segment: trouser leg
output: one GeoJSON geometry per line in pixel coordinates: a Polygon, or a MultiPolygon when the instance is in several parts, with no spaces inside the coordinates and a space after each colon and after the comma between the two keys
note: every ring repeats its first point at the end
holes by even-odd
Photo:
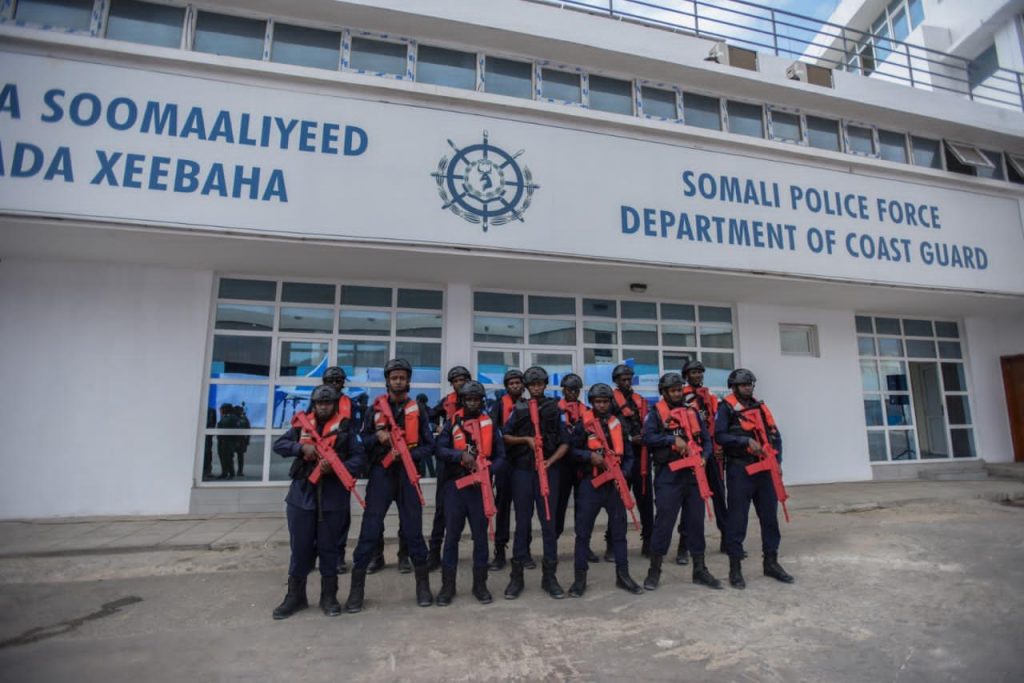
{"type": "Polygon", "coordinates": [[[340,533],[342,513],[339,509],[330,511],[323,511],[322,518],[317,524],[317,538],[316,545],[319,562],[319,571],[322,577],[337,577],[338,557],[338,537],[340,533]]]}
{"type": "Polygon", "coordinates": [[[435,506],[429,543],[429,549],[432,551],[439,551],[443,543],[446,530],[445,506],[446,502],[443,492],[445,481],[442,469],[442,473],[437,476],[437,486],[435,500],[435,506]]]}
{"type": "Polygon", "coordinates": [[[465,488],[460,494],[472,535],[473,551],[472,555],[474,568],[487,568],[489,548],[488,540],[488,522],[484,512],[482,496],[478,486],[465,488]]]}
{"type": "Polygon", "coordinates": [[[725,533],[727,513],[727,507],[725,487],[721,474],[721,470],[716,458],[712,457],[708,459],[705,470],[706,475],[710,489],[713,495],[712,500],[716,526],[724,538],[725,533]]]}
{"type": "Polygon", "coordinates": [[[403,469],[398,475],[399,479],[397,497],[400,525],[400,538],[404,539],[407,547],[410,559],[415,567],[426,566],[428,551],[423,535],[422,508],[415,487],[408,479],[403,469]]]}
{"type": "Polygon", "coordinates": [[[367,505],[363,515],[360,532],[353,560],[354,569],[365,570],[371,559],[377,555],[379,544],[383,537],[385,516],[395,496],[395,482],[381,466],[375,464],[369,474],[365,497],[367,505]]]}
{"type": "Polygon", "coordinates": [[[602,506],[606,509],[611,542],[617,569],[621,570],[628,569],[628,561],[626,535],[627,531],[626,510],[619,494],[611,483],[601,486],[603,499],[602,506]]]}
{"type": "Polygon", "coordinates": [[[705,551],[704,521],[705,505],[700,496],[698,487],[693,477],[685,474],[687,480],[682,489],[682,496],[681,515],[685,519],[687,531],[687,548],[691,555],[703,555],[705,551]]]}
{"type": "Polygon", "coordinates": [[[682,503],[681,484],[678,473],[671,472],[666,465],[657,469],[654,479],[655,498],[657,502],[657,513],[655,517],[651,548],[651,555],[656,556],[666,556],[671,543],[673,530],[682,503]]]}
{"type": "Polygon", "coordinates": [[[592,485],[589,479],[585,479],[580,485],[576,494],[574,564],[576,570],[588,571],[588,551],[595,521],[600,509],[597,499],[597,492],[592,485]]]}
{"type": "Polygon", "coordinates": [[[445,508],[444,506],[446,523],[442,559],[442,567],[447,570],[456,569],[458,562],[458,547],[467,517],[467,510],[460,492],[456,489],[454,481],[444,483],[444,488],[445,508]]]}
{"type": "Polygon", "coordinates": [[[557,468],[551,468],[548,472],[549,492],[547,498],[547,507],[540,491],[539,481],[535,489],[535,496],[537,512],[540,522],[543,544],[543,559],[550,561],[557,561],[557,541],[555,513],[557,506],[557,498],[560,485],[560,473],[557,468]],[[546,510],[551,510],[551,518],[547,519],[546,510]]]}
{"type": "Polygon", "coordinates": [[[534,506],[536,483],[536,475],[532,470],[514,469],[511,474],[511,489],[515,520],[515,525],[513,545],[513,559],[523,563],[528,555],[534,506]]]}
{"type": "Polygon", "coordinates": [[[751,477],[746,473],[744,464],[740,462],[728,462],[727,467],[727,485],[728,505],[726,531],[726,546],[727,554],[732,558],[742,558],[743,552],[743,544],[746,535],[750,503],[753,495],[753,485],[751,477]]]}
{"type": "Polygon", "coordinates": [[[504,471],[495,476],[494,484],[497,513],[495,517],[495,545],[506,546],[510,541],[511,513],[513,494],[511,482],[513,469],[507,465],[504,471]]]}
{"type": "Polygon", "coordinates": [[[290,549],[289,576],[305,579],[312,570],[314,565],[316,555],[317,527],[317,512],[313,510],[305,510],[289,504],[286,508],[286,515],[289,531],[290,549]]]}
{"type": "Polygon", "coordinates": [[[762,551],[766,554],[777,553],[781,540],[781,534],[778,521],[777,502],[777,496],[769,473],[761,472],[753,477],[754,481],[753,502],[760,524],[762,540],[762,551]]]}

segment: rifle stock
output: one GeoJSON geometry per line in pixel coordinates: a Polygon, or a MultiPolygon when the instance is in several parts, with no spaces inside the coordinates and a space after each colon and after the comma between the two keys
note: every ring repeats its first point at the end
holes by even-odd
{"type": "Polygon", "coordinates": [[[541,430],[538,405],[536,399],[531,398],[528,403],[531,422],[534,429],[533,446],[540,493],[544,501],[546,521],[551,521],[551,514],[549,500],[550,490],[543,449],[543,436],[541,430]]]}

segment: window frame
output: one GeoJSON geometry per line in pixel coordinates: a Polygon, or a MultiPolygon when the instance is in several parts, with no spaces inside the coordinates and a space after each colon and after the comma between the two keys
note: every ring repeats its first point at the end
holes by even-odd
{"type": "Polygon", "coordinates": [[[943,139],[942,141],[946,147],[959,163],[968,166],[976,168],[981,167],[994,169],[995,165],[984,151],[979,147],[973,144],[943,139]],[[985,162],[981,163],[976,159],[969,160],[964,152],[980,156],[985,162]]]}
{"type": "Polygon", "coordinates": [[[638,112],[636,98],[634,94],[637,86],[637,79],[633,78],[624,78],[607,74],[586,72],[585,76],[583,98],[585,102],[585,106],[592,111],[621,116],[637,117],[638,112]],[[621,82],[627,84],[628,88],[628,96],[631,111],[627,114],[626,113],[594,108],[591,102],[591,88],[590,79],[595,76],[604,79],[621,82]]]}
{"type": "Polygon", "coordinates": [[[806,118],[802,110],[795,108],[785,107],[774,105],[767,105],[765,109],[766,113],[767,140],[789,144],[794,144],[805,147],[809,146],[808,141],[808,134],[806,118]],[[796,116],[798,120],[798,125],[800,132],[800,138],[796,140],[780,137],[775,134],[775,126],[774,117],[775,113],[782,113],[796,116]]]}
{"type": "Polygon", "coordinates": [[[879,144],[876,126],[859,121],[854,120],[842,119],[842,132],[843,152],[865,158],[879,159],[879,144]],[[868,129],[871,133],[873,153],[867,154],[853,150],[850,144],[849,131],[849,126],[868,129]]]}
{"type": "Polygon", "coordinates": [[[803,323],[783,323],[779,322],[780,350],[781,355],[786,356],[813,358],[821,358],[820,345],[820,341],[817,324],[803,323]],[[782,341],[783,332],[801,332],[806,333],[808,344],[808,351],[787,351],[784,347],[782,341]]]}
{"type": "Polygon", "coordinates": [[[415,56],[417,41],[411,38],[351,28],[347,28],[343,30],[342,41],[342,50],[341,71],[349,73],[359,74],[405,81],[415,81],[415,56]],[[369,71],[352,67],[351,60],[353,40],[358,38],[385,43],[405,45],[406,50],[406,70],[404,74],[397,74],[369,71]]]}
{"type": "Polygon", "coordinates": [[[587,80],[587,72],[580,67],[558,64],[545,60],[533,62],[534,66],[534,73],[535,101],[544,102],[587,108],[588,93],[587,80]],[[555,98],[544,95],[544,70],[575,74],[578,78],[580,93],[580,98],[579,102],[555,98]]]}
{"type": "Polygon", "coordinates": [[[637,117],[648,120],[673,122],[684,124],[683,114],[682,91],[678,86],[641,79],[635,79],[635,99],[634,110],[637,117]],[[675,105],[675,117],[669,118],[648,114],[644,106],[643,91],[645,87],[666,92],[670,92],[674,95],[675,105]]]}
{"type": "Polygon", "coordinates": [[[722,110],[722,132],[741,137],[764,140],[769,140],[768,133],[768,116],[767,112],[769,105],[763,102],[758,102],[750,99],[733,97],[721,96],[720,99],[722,110]],[[728,107],[731,102],[744,105],[758,106],[761,111],[761,134],[759,138],[741,133],[732,132],[729,127],[730,116],[728,107]]]}

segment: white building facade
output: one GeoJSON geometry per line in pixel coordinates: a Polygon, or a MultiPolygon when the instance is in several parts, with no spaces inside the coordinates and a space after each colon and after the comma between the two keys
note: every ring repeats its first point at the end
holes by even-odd
{"type": "Polygon", "coordinates": [[[434,403],[445,390],[446,368],[461,363],[495,391],[506,368],[543,364],[555,378],[575,370],[590,386],[623,360],[635,366],[641,392],[654,397],[658,376],[697,356],[708,366],[708,384],[722,393],[731,368],[751,367],[784,432],[788,484],[913,476],[914,468],[960,460],[1013,461],[1014,455],[1001,361],[1024,353],[1024,116],[1011,108],[838,71],[827,88],[787,78],[792,59],[761,54],[755,71],[706,61],[714,41],[521,0],[422,2],[359,1],[156,3],[110,0],[0,2],[0,326],[4,479],[0,518],[280,509],[288,467],[270,448],[329,364],[345,367],[353,397],[383,392],[383,361],[399,355],[414,363],[413,389],[434,403]],[[218,479],[224,443],[244,455],[244,477],[218,479]]]}

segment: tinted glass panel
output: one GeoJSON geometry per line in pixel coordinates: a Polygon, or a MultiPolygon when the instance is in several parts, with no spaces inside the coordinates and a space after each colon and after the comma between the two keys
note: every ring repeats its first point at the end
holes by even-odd
{"type": "Polygon", "coordinates": [[[274,24],[271,61],[296,65],[335,70],[339,68],[341,37],[340,33],[279,23],[274,24]]]}
{"type": "Polygon", "coordinates": [[[731,348],[733,345],[732,331],[731,326],[711,325],[701,325],[700,330],[700,336],[701,346],[705,347],[720,348],[731,348]]]}
{"type": "Polygon", "coordinates": [[[661,303],[661,318],[667,320],[692,321],[696,320],[694,305],[678,304],[669,304],[661,303]]]}
{"type": "Polygon", "coordinates": [[[413,381],[420,383],[438,383],[441,379],[441,345],[437,343],[401,342],[396,342],[396,357],[408,360],[413,365],[413,381]]]}
{"type": "Polygon", "coordinates": [[[580,74],[547,69],[542,69],[542,90],[544,98],[577,103],[581,102],[580,74]]]}
{"type": "Polygon", "coordinates": [[[696,357],[696,352],[674,352],[668,351],[662,353],[662,366],[665,372],[674,371],[681,372],[681,368],[690,360],[696,357]]]}
{"type": "Polygon", "coordinates": [[[260,331],[268,331],[273,329],[274,308],[268,306],[261,306],[234,304],[217,304],[215,325],[216,329],[260,331]]]}
{"type": "Polygon", "coordinates": [[[225,278],[220,280],[218,296],[223,299],[234,299],[264,301],[273,301],[276,296],[276,282],[267,281],[229,279],[225,278]]]}
{"type": "Polygon", "coordinates": [[[390,307],[392,304],[392,290],[388,288],[357,286],[348,286],[342,286],[341,297],[341,301],[342,305],[364,306],[379,306],[390,307]]]}
{"type": "Polygon", "coordinates": [[[479,342],[514,343],[522,343],[524,339],[524,321],[520,318],[510,318],[475,315],[474,320],[474,341],[479,342]]]}
{"type": "Polygon", "coordinates": [[[759,105],[733,101],[727,101],[727,107],[729,132],[754,137],[763,137],[764,133],[763,126],[763,107],[759,105]]]}
{"type": "Polygon", "coordinates": [[[412,289],[398,289],[398,294],[397,305],[401,308],[411,308],[440,310],[443,306],[443,292],[434,290],[412,289]]]}
{"type": "Polygon", "coordinates": [[[722,307],[700,306],[699,309],[700,319],[701,323],[714,322],[732,323],[731,308],[722,307]]]}
{"type": "Polygon", "coordinates": [[[658,339],[657,324],[634,323],[622,322],[622,344],[653,345],[658,345],[658,339]]]}
{"type": "Polygon", "coordinates": [[[520,367],[520,354],[516,351],[479,351],[477,355],[477,379],[484,384],[502,384],[504,374],[507,370],[520,367]]]}
{"type": "Polygon", "coordinates": [[[631,360],[635,371],[634,385],[656,385],[659,377],[659,355],[656,350],[638,349],[628,349],[623,349],[622,355],[624,363],[631,360]]]}
{"type": "Polygon", "coordinates": [[[709,352],[701,352],[700,359],[706,366],[705,380],[705,384],[709,386],[726,386],[726,381],[729,373],[735,368],[734,361],[734,357],[732,353],[709,352]]]}
{"type": "Polygon", "coordinates": [[[937,321],[935,323],[936,334],[938,337],[953,338],[959,337],[957,322],[937,321]]]}
{"type": "Polygon", "coordinates": [[[893,461],[917,459],[916,440],[914,433],[911,431],[890,431],[889,435],[891,458],[893,461]]]}
{"type": "Polygon", "coordinates": [[[873,135],[871,129],[852,125],[847,125],[847,141],[849,147],[847,151],[862,155],[873,156],[875,153],[873,135]]]}
{"type": "Polygon", "coordinates": [[[858,333],[869,334],[873,333],[872,319],[870,317],[862,316],[856,316],[855,320],[856,324],[856,330],[858,333]]]}
{"type": "Polygon", "coordinates": [[[913,421],[909,396],[904,394],[886,396],[885,400],[886,416],[886,425],[893,426],[912,425],[913,421]]]}
{"type": "Polygon", "coordinates": [[[356,37],[352,39],[349,62],[350,69],[374,73],[407,76],[407,46],[403,43],[393,43],[356,37]]]}
{"type": "Polygon", "coordinates": [[[180,47],[184,18],[185,8],[159,5],[128,0],[114,0],[111,5],[107,23],[106,38],[173,48],[180,47]]]}
{"type": "Polygon", "coordinates": [[[669,119],[677,119],[676,104],[676,92],[669,90],[664,90],[643,86],[641,92],[643,111],[646,116],[669,119]]]}
{"type": "Polygon", "coordinates": [[[88,31],[90,28],[93,0],[18,0],[16,7],[15,18],[19,21],[84,31],[88,31]]]}
{"type": "Polygon", "coordinates": [[[938,341],[939,354],[941,358],[953,358],[957,359],[962,358],[962,351],[960,343],[955,341],[938,341]]]}
{"type": "Polygon", "coordinates": [[[929,337],[934,336],[932,322],[927,320],[922,320],[906,319],[903,321],[904,333],[908,336],[918,336],[929,337]]]}
{"type": "Polygon", "coordinates": [[[901,334],[900,322],[898,319],[890,318],[875,318],[876,329],[878,334],[892,334],[897,335],[901,334]]]}
{"type": "Polygon", "coordinates": [[[657,307],[655,303],[647,302],[620,301],[621,313],[621,317],[631,319],[657,319],[657,307]]]}
{"type": "Polygon", "coordinates": [[[617,343],[617,324],[613,322],[584,321],[583,325],[584,337],[584,343],[590,343],[606,345],[617,343]]]}
{"type": "Polygon", "coordinates": [[[662,324],[662,344],[669,346],[675,346],[696,347],[696,334],[694,325],[676,324],[662,324]]]}
{"type": "Polygon", "coordinates": [[[298,303],[331,304],[335,303],[335,289],[334,285],[307,283],[296,283],[284,282],[282,289],[282,301],[298,303]]]}
{"type": "Polygon", "coordinates": [[[773,133],[774,138],[787,141],[802,141],[802,136],[799,115],[787,112],[773,111],[771,115],[772,119],[773,133]]]}
{"type": "Polygon", "coordinates": [[[400,337],[411,337],[442,338],[442,316],[438,313],[398,313],[396,323],[396,335],[400,337]]]}
{"type": "Polygon", "coordinates": [[[476,88],[476,54],[436,47],[420,45],[417,52],[416,80],[420,82],[472,90],[476,88]]]}
{"type": "Polygon", "coordinates": [[[864,406],[865,422],[867,426],[883,426],[883,418],[881,401],[878,398],[870,399],[865,398],[863,402],[864,406]]]}
{"type": "Polygon", "coordinates": [[[386,336],[390,334],[391,326],[391,313],[386,311],[352,310],[342,310],[339,316],[339,332],[343,334],[386,336]]]}
{"type": "Polygon", "coordinates": [[[976,454],[974,444],[972,429],[951,429],[953,457],[975,457],[976,454]]]}
{"type": "Polygon", "coordinates": [[[901,163],[907,163],[906,138],[904,134],[888,131],[878,130],[880,157],[884,160],[901,163]]]}
{"type": "Polygon", "coordinates": [[[962,363],[942,363],[942,371],[943,383],[945,391],[967,391],[962,363]]]}
{"type": "Polygon", "coordinates": [[[333,320],[334,314],[333,309],[325,308],[312,308],[282,307],[281,309],[279,329],[283,332],[298,332],[329,333],[333,332],[333,320]]]}
{"type": "Polygon", "coordinates": [[[860,363],[862,383],[862,389],[866,392],[878,392],[881,388],[877,366],[874,361],[866,361],[862,360],[860,363]]]}
{"type": "MultiPolygon", "coordinates": [[[[208,401],[208,410],[214,410],[215,427],[219,429],[245,429],[242,417],[247,420],[251,428],[261,428],[266,426],[266,414],[268,386],[264,384],[211,384],[209,388],[208,401]]],[[[216,444],[213,449],[216,453],[216,444]]]]}
{"type": "Polygon", "coordinates": [[[474,311],[505,313],[523,313],[523,295],[482,292],[474,292],[474,311]]]}
{"type": "MultiPolygon", "coordinates": [[[[230,467],[231,481],[262,481],[265,436],[246,434],[244,435],[216,435],[212,437],[212,450],[218,457],[211,460],[217,464],[217,472],[223,475],[221,456],[226,453],[230,467]]],[[[214,477],[212,467],[208,478],[204,476],[204,480],[214,477]]]]}
{"type": "Polygon", "coordinates": [[[915,165],[929,168],[942,169],[942,160],[939,141],[912,136],[911,138],[913,157],[913,161],[915,165]]]}
{"type": "Polygon", "coordinates": [[[531,314],[544,315],[575,315],[576,309],[575,299],[563,297],[537,296],[529,296],[529,311],[531,314]]]}
{"type": "Polygon", "coordinates": [[[265,39],[266,21],[231,16],[202,11],[198,13],[194,42],[195,51],[253,59],[262,59],[265,39]]]}
{"type": "Polygon", "coordinates": [[[286,341],[281,343],[280,376],[315,377],[320,377],[325,369],[328,351],[328,344],[324,342],[286,341]]]}
{"type": "Polygon", "coordinates": [[[590,75],[589,80],[589,87],[590,107],[598,110],[631,115],[633,111],[632,84],[628,81],[613,79],[595,75],[590,75]]]}
{"type": "Polygon", "coordinates": [[[872,356],[876,354],[875,349],[875,343],[872,337],[859,336],[858,339],[858,345],[859,355],[864,356],[872,356]]]}
{"type": "Polygon", "coordinates": [[[235,336],[218,334],[214,336],[210,377],[215,378],[256,378],[269,376],[272,339],[268,337],[235,336]]]}
{"type": "Polygon", "coordinates": [[[573,357],[571,354],[557,353],[532,353],[530,360],[531,364],[539,365],[545,368],[548,372],[550,381],[547,395],[552,396],[560,396],[561,392],[558,388],[562,378],[567,374],[573,371],[573,357]]]}
{"type": "Polygon", "coordinates": [[[531,99],[533,95],[532,74],[532,65],[528,63],[515,61],[493,57],[487,57],[485,67],[485,92],[531,99]]]}
{"type": "Polygon", "coordinates": [[[908,381],[905,364],[901,362],[884,361],[880,361],[879,368],[883,384],[883,389],[890,391],[908,391],[908,381]]]}
{"type": "Polygon", "coordinates": [[[590,317],[611,317],[613,318],[617,316],[617,311],[615,301],[611,300],[591,299],[583,299],[583,315],[590,317]]]}
{"type": "Polygon", "coordinates": [[[685,124],[706,129],[721,130],[721,113],[719,99],[691,93],[683,93],[683,99],[685,124]]]}
{"type": "Polygon", "coordinates": [[[992,163],[993,167],[977,167],[977,173],[978,177],[988,178],[998,180],[1003,180],[1004,176],[1002,166],[1002,155],[1000,152],[988,150],[982,150],[985,155],[992,163]]]}
{"type": "Polygon", "coordinates": [[[590,385],[600,382],[612,385],[611,373],[616,363],[616,350],[609,348],[585,348],[584,353],[584,385],[590,385]]]}
{"type": "Polygon", "coordinates": [[[886,442],[886,435],[885,431],[872,431],[868,433],[869,458],[871,462],[887,461],[886,442]]]}
{"type": "Polygon", "coordinates": [[[531,319],[529,337],[530,343],[541,344],[576,345],[576,328],[574,320],[531,319]]]}
{"type": "Polygon", "coordinates": [[[936,357],[935,341],[929,340],[924,340],[908,339],[906,342],[906,349],[908,357],[917,357],[932,358],[936,357]]]}
{"type": "Polygon", "coordinates": [[[971,424],[972,422],[969,404],[968,397],[964,395],[946,395],[948,423],[953,424],[971,424]]]}
{"type": "Polygon", "coordinates": [[[338,344],[338,353],[337,364],[345,369],[350,382],[383,382],[383,374],[382,369],[389,357],[389,346],[388,342],[364,341],[351,341],[341,340],[338,344]]]}
{"type": "Polygon", "coordinates": [[[293,415],[297,412],[306,410],[310,403],[312,391],[316,388],[317,384],[308,384],[304,385],[275,386],[271,427],[275,429],[289,428],[293,415]]]}
{"type": "Polygon", "coordinates": [[[841,149],[838,121],[811,116],[806,116],[808,142],[809,146],[825,150],[838,151],[841,149]]]}
{"type": "Polygon", "coordinates": [[[903,349],[902,340],[895,338],[878,338],[878,352],[880,356],[889,357],[899,357],[903,356],[903,349]]]}

